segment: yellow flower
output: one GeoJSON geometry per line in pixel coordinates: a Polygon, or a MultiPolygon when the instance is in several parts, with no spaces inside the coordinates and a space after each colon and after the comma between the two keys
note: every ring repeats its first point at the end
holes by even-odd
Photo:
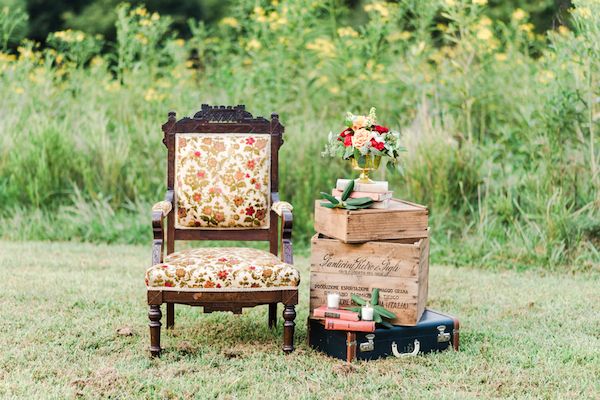
{"type": "Polygon", "coordinates": [[[473,4],[481,6],[487,5],[486,4],[489,2],[486,0],[473,0],[473,4]]]}
{"type": "Polygon", "coordinates": [[[18,94],[22,94],[24,93],[24,89],[21,87],[16,87],[15,89],[14,87],[14,92],[18,94]]]}
{"type": "Polygon", "coordinates": [[[545,84],[550,82],[554,80],[556,76],[553,72],[548,70],[544,70],[539,73],[537,78],[538,82],[545,84]]]}
{"type": "Polygon", "coordinates": [[[381,18],[385,20],[385,19],[389,18],[390,12],[388,7],[386,3],[380,2],[375,2],[371,4],[369,4],[364,6],[364,10],[367,12],[376,12],[380,14],[381,18]]]}
{"type": "Polygon", "coordinates": [[[505,53],[496,53],[495,56],[494,56],[497,61],[502,62],[506,61],[507,59],[507,54],[505,53]]]}
{"type": "Polygon", "coordinates": [[[512,14],[512,19],[516,20],[514,21],[519,21],[527,17],[527,13],[523,10],[521,8],[517,8],[512,14]]]}
{"type": "Polygon", "coordinates": [[[336,50],[334,45],[329,39],[324,37],[320,37],[309,43],[305,46],[309,50],[314,51],[319,54],[322,58],[334,57],[336,53],[336,50]]]}
{"type": "Polygon", "coordinates": [[[387,40],[391,42],[394,42],[400,40],[407,40],[412,36],[411,32],[407,31],[397,31],[387,36],[387,40]]]}
{"type": "Polygon", "coordinates": [[[481,26],[490,26],[492,25],[492,21],[489,17],[485,16],[484,16],[480,19],[479,24],[481,26]]]}
{"type": "Polygon", "coordinates": [[[9,54],[0,52],[0,61],[11,62],[9,61],[14,61],[16,60],[16,56],[13,54],[9,54]]]}
{"type": "Polygon", "coordinates": [[[137,41],[144,45],[148,44],[148,38],[144,35],[140,33],[136,33],[135,38],[137,41]]]}
{"type": "Polygon", "coordinates": [[[262,46],[260,42],[256,39],[254,38],[247,42],[246,46],[246,50],[250,51],[255,50],[259,50],[262,46]]]}
{"type": "Polygon", "coordinates": [[[152,25],[152,22],[148,19],[141,19],[139,23],[140,23],[140,26],[148,26],[152,25]]]}
{"type": "Polygon", "coordinates": [[[445,6],[451,7],[456,5],[456,0],[444,0],[444,3],[447,5],[445,6]]]}
{"type": "Polygon", "coordinates": [[[358,32],[353,29],[354,28],[348,27],[341,27],[343,28],[338,28],[337,32],[340,37],[358,37],[358,32]]]}
{"type": "Polygon", "coordinates": [[[592,15],[591,11],[589,7],[578,7],[575,9],[575,13],[579,15],[581,17],[585,19],[590,18],[592,15]]]}
{"type": "Polygon", "coordinates": [[[185,45],[185,40],[181,39],[176,39],[174,42],[177,46],[182,47],[185,45]]]}
{"type": "Polygon", "coordinates": [[[274,11],[269,14],[268,19],[270,26],[272,30],[276,30],[280,28],[282,26],[286,25],[288,21],[286,17],[285,16],[281,16],[276,12],[278,11],[274,11]]]}
{"type": "Polygon", "coordinates": [[[230,27],[235,28],[239,27],[239,23],[238,20],[232,17],[224,17],[220,22],[221,25],[229,26],[230,27]]]}
{"type": "Polygon", "coordinates": [[[333,86],[328,89],[330,93],[335,95],[340,93],[340,88],[337,86],[333,86]]]}
{"type": "Polygon", "coordinates": [[[146,16],[148,13],[146,8],[142,7],[139,7],[135,9],[133,13],[136,15],[141,16],[146,16]]]}
{"type": "Polygon", "coordinates": [[[533,31],[534,25],[530,23],[526,23],[526,24],[519,25],[519,28],[520,30],[525,32],[530,33],[533,31]]]}
{"type": "Polygon", "coordinates": [[[493,34],[491,30],[487,28],[483,27],[484,28],[479,29],[476,35],[478,39],[485,41],[486,41],[492,38],[493,36],[493,34]]]}
{"type": "Polygon", "coordinates": [[[261,7],[260,6],[256,6],[253,10],[255,17],[255,19],[259,22],[266,22],[267,20],[267,18],[265,14],[265,10],[261,7]]]}
{"type": "Polygon", "coordinates": [[[153,88],[149,88],[145,93],[144,95],[144,99],[147,101],[159,101],[165,98],[164,94],[158,94],[153,88]]]}
{"type": "Polygon", "coordinates": [[[567,35],[570,31],[568,28],[563,25],[562,25],[558,27],[558,30],[559,34],[563,35],[567,35]]]}
{"type": "Polygon", "coordinates": [[[83,32],[77,32],[75,35],[75,41],[80,42],[84,40],[85,36],[83,32]]]}
{"type": "Polygon", "coordinates": [[[158,21],[160,19],[160,15],[156,12],[154,12],[151,17],[151,20],[154,21],[158,21]]]}

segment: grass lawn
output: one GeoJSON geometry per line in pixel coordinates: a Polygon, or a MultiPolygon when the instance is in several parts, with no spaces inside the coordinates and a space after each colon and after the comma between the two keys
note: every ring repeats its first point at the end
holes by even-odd
{"type": "Polygon", "coordinates": [[[161,359],[151,360],[146,350],[149,343],[143,272],[150,261],[150,247],[77,244],[0,242],[0,271],[3,277],[4,288],[0,301],[0,398],[71,398],[75,397],[150,398],[302,398],[326,399],[369,398],[598,398],[600,394],[600,277],[598,273],[579,275],[532,272],[495,271],[437,266],[431,268],[429,306],[456,315],[461,319],[461,351],[433,354],[406,359],[389,359],[349,366],[313,351],[306,346],[306,326],[308,295],[308,266],[306,260],[297,261],[304,276],[296,330],[297,351],[285,357],[280,350],[282,338],[281,317],[277,331],[268,331],[266,306],[245,311],[241,317],[221,312],[202,316],[199,308],[177,307],[175,331],[163,334],[164,353],[161,359]],[[116,334],[121,327],[131,327],[132,336],[116,334]]]}

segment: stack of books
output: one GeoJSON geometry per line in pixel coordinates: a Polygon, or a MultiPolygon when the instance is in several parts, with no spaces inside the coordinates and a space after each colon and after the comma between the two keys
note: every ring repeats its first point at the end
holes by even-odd
{"type": "Polygon", "coordinates": [[[331,309],[326,306],[321,306],[313,310],[313,319],[324,319],[324,326],[326,330],[354,331],[355,332],[375,332],[375,321],[361,321],[360,318],[359,313],[347,310],[339,309],[331,309]]]}
{"type": "MultiPolygon", "coordinates": [[[[388,181],[375,181],[372,183],[363,183],[355,182],[354,191],[350,194],[350,198],[355,198],[368,197],[374,200],[373,204],[368,208],[380,209],[384,209],[388,208],[390,199],[392,198],[393,192],[388,190],[388,181]]],[[[332,191],[332,196],[340,199],[344,190],[347,186],[350,180],[348,179],[337,179],[336,187],[332,191]]]]}

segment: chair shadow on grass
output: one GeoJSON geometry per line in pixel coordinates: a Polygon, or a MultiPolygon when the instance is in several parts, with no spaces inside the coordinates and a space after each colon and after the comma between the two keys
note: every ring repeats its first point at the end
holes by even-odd
{"type": "MultiPolygon", "coordinates": [[[[284,355],[280,351],[282,340],[283,326],[282,309],[279,305],[277,324],[275,328],[269,329],[267,321],[267,306],[260,306],[250,309],[245,309],[241,315],[236,315],[229,312],[215,312],[207,314],[203,313],[201,309],[184,305],[176,305],[175,328],[167,330],[163,323],[162,332],[164,336],[163,354],[184,355],[201,355],[208,349],[219,352],[228,357],[243,357],[244,353],[255,352],[261,352],[284,355]]],[[[295,340],[297,347],[303,347],[306,340],[306,328],[301,319],[296,319],[295,340]]]]}

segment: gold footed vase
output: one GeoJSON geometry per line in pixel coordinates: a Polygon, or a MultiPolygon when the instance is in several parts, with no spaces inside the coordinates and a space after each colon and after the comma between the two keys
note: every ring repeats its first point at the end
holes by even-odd
{"type": "Polygon", "coordinates": [[[352,158],[352,165],[353,169],[361,172],[359,177],[355,182],[362,183],[374,183],[374,181],[369,178],[369,173],[378,169],[381,161],[382,156],[365,156],[364,163],[360,163],[356,158],[352,158]]]}

